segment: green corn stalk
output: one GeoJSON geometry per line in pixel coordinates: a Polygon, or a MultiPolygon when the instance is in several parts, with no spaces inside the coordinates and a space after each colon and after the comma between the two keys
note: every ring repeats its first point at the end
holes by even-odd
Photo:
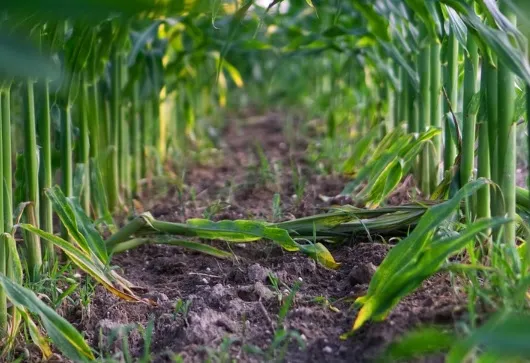
{"type": "Polygon", "coordinates": [[[478,90],[477,81],[478,77],[479,57],[477,44],[470,34],[467,40],[467,46],[468,54],[465,60],[464,87],[463,112],[464,112],[462,134],[462,141],[463,145],[462,154],[462,159],[460,169],[460,185],[466,185],[473,177],[474,161],[475,130],[476,124],[476,116],[477,112],[474,106],[475,98],[478,90]]]}
{"type": "Polygon", "coordinates": [[[142,109],[142,127],[141,142],[143,147],[142,156],[142,176],[146,177],[150,174],[149,161],[149,149],[150,143],[149,143],[151,130],[150,125],[152,125],[153,119],[154,118],[153,113],[152,103],[148,101],[143,102],[142,109]]]}
{"type": "MultiPolygon", "coordinates": [[[[480,178],[490,179],[491,176],[490,171],[489,137],[488,123],[485,116],[478,125],[478,165],[477,176],[480,178]]],[[[477,218],[491,218],[490,199],[490,187],[481,188],[477,193],[477,218]]],[[[488,80],[487,79],[487,66],[482,66],[481,85],[481,108],[484,112],[479,113],[484,116],[487,114],[487,98],[486,93],[488,80]]]]}
{"type": "MultiPolygon", "coordinates": [[[[129,133],[129,126],[127,120],[127,110],[126,106],[119,103],[118,134],[119,134],[118,141],[119,175],[123,197],[127,199],[129,195],[131,188],[130,156],[129,133]]],[[[123,102],[121,90],[126,82],[127,70],[125,63],[125,58],[122,52],[120,51],[118,61],[120,62],[118,71],[119,73],[119,89],[113,90],[119,92],[118,96],[123,102]]]]}
{"type": "MultiPolygon", "coordinates": [[[[7,298],[4,289],[0,286],[0,341],[4,338],[7,332],[8,315],[7,306],[7,298]]],[[[4,231],[4,213],[3,209],[4,201],[4,189],[8,187],[4,185],[4,179],[3,158],[0,154],[0,222],[0,235],[3,235],[4,231]]],[[[3,238],[0,238],[0,275],[5,275],[7,272],[7,263],[8,259],[7,252],[7,246],[3,238]]],[[[3,114],[1,110],[2,106],[0,102],[0,150],[3,154],[4,150],[2,148],[2,118],[3,114]]],[[[0,91],[0,98],[3,97],[1,89],[0,91]]]]}
{"type": "Polygon", "coordinates": [[[110,145],[109,167],[107,177],[107,184],[109,207],[111,212],[115,211],[118,206],[120,193],[119,190],[120,185],[119,160],[118,148],[119,142],[120,120],[121,90],[120,76],[121,70],[121,64],[118,50],[114,49],[112,56],[112,64],[111,71],[112,75],[111,79],[112,85],[111,103],[110,132],[109,131],[110,139],[110,145]]]}
{"type": "MultiPolygon", "coordinates": [[[[446,109],[446,115],[451,109],[456,113],[458,109],[458,67],[459,45],[456,35],[453,33],[449,36],[448,45],[448,97],[451,104],[446,109]]],[[[450,120],[447,116],[445,119],[444,138],[445,145],[444,146],[444,167],[445,171],[449,171],[454,164],[456,154],[456,146],[453,140],[451,130],[450,120]]]]}
{"type": "MultiPolygon", "coordinates": [[[[431,79],[431,65],[430,61],[431,55],[431,47],[425,46],[420,52],[418,60],[418,67],[420,78],[420,95],[418,129],[419,132],[424,132],[430,124],[431,114],[431,91],[430,87],[431,79]]],[[[422,191],[425,195],[430,195],[431,191],[430,176],[430,169],[429,150],[426,146],[420,155],[420,173],[419,184],[422,191]]]]}
{"type": "Polygon", "coordinates": [[[79,157],[80,161],[84,166],[83,185],[81,199],[81,203],[86,213],[90,215],[91,196],[90,177],[90,150],[89,111],[88,87],[85,76],[81,76],[81,80],[79,96],[80,135],[80,144],[79,157]]]}
{"type": "Polygon", "coordinates": [[[68,104],[65,108],[65,112],[64,117],[61,117],[61,139],[60,141],[61,155],[62,189],[67,197],[73,197],[73,183],[72,138],[72,105],[68,104]]]}
{"type": "MultiPolygon", "coordinates": [[[[44,189],[51,188],[53,179],[52,170],[51,122],[50,109],[50,95],[49,82],[45,81],[42,97],[44,104],[42,118],[38,125],[38,129],[40,145],[40,160],[39,181],[41,190],[40,199],[40,218],[41,228],[48,232],[53,233],[53,212],[51,202],[42,194],[44,189]]],[[[50,261],[54,258],[54,246],[46,240],[43,244],[43,252],[45,260],[50,261]]]]}
{"type": "MultiPolygon", "coordinates": [[[[431,46],[431,63],[430,70],[431,80],[430,84],[431,90],[431,115],[430,117],[431,125],[441,129],[441,122],[442,118],[441,113],[441,73],[442,69],[441,58],[441,44],[437,42],[431,46]]],[[[439,166],[442,154],[442,144],[441,136],[435,136],[433,140],[433,147],[430,151],[430,190],[434,191],[440,180],[439,166]]]]}
{"type": "Polygon", "coordinates": [[[142,171],[141,167],[142,163],[142,143],[141,136],[142,138],[141,122],[139,113],[140,109],[139,100],[139,86],[138,82],[135,82],[132,96],[131,115],[132,120],[131,131],[131,139],[133,159],[133,193],[138,195],[140,191],[139,182],[142,178],[142,171]]]}
{"type": "MultiPolygon", "coordinates": [[[[530,149],[530,84],[526,84],[526,106],[527,128],[527,145],[529,151],[530,149]]],[[[528,183],[527,187],[530,192],[530,178],[528,178],[527,183],[528,183]]],[[[527,35],[528,39],[529,45],[530,47],[530,32],[529,30],[527,35]]],[[[529,245],[530,243],[529,238],[530,240],[530,235],[528,236],[527,237],[526,244],[529,245]]],[[[530,150],[529,153],[527,157],[528,159],[528,164],[526,165],[530,165],[530,150]]],[[[530,53],[528,53],[527,55],[529,62],[530,60],[530,53]]],[[[527,263],[529,262],[528,259],[528,255],[527,258],[527,263]]]]}
{"type": "Polygon", "coordinates": [[[100,128],[100,124],[99,95],[98,89],[97,82],[93,82],[95,83],[90,87],[89,92],[89,103],[90,115],[92,122],[89,122],[89,135],[90,137],[89,141],[91,147],[89,148],[90,158],[96,160],[99,158],[100,139],[101,137],[100,128]]]}
{"type": "MultiPolygon", "coordinates": [[[[101,164],[99,152],[100,145],[105,145],[100,129],[100,113],[99,106],[100,104],[97,83],[95,80],[88,90],[88,101],[89,115],[92,122],[89,122],[89,152],[90,162],[89,173],[87,173],[88,180],[91,185],[91,198],[90,203],[93,203],[95,212],[98,218],[101,217],[101,212],[96,206],[100,206],[99,199],[102,199],[96,195],[97,191],[93,192],[92,177],[92,168],[94,167],[98,168],[97,175],[101,175],[99,171],[101,164]]],[[[105,197],[105,208],[108,208],[108,202],[105,197]]],[[[101,187],[99,192],[104,191],[105,187],[101,187]]],[[[93,188],[97,190],[97,186],[93,188]]]]}
{"type": "Polygon", "coordinates": [[[410,79],[407,83],[407,91],[408,89],[406,103],[408,119],[407,118],[408,132],[411,133],[418,133],[418,108],[416,107],[417,101],[416,103],[417,93],[410,79]]]}
{"type": "MultiPolygon", "coordinates": [[[[39,226],[38,216],[39,214],[39,194],[38,169],[36,131],[34,95],[34,85],[32,80],[26,81],[26,109],[27,113],[24,119],[24,155],[26,171],[27,193],[27,200],[32,203],[30,210],[33,210],[34,216],[28,215],[28,219],[34,219],[35,225],[39,226]]],[[[42,263],[42,254],[40,240],[38,236],[27,234],[26,239],[28,266],[30,273],[30,278],[34,280],[38,278],[42,263]]]]}
{"type": "Polygon", "coordinates": [[[409,120],[409,106],[410,90],[409,85],[408,76],[405,70],[401,66],[399,74],[400,79],[401,91],[399,94],[398,110],[399,110],[398,114],[398,118],[396,121],[396,127],[401,123],[409,120]]]}
{"type": "MultiPolygon", "coordinates": [[[[516,164],[516,123],[514,122],[515,102],[516,95],[515,90],[515,76],[511,70],[505,65],[499,62],[498,71],[498,109],[499,113],[498,120],[498,148],[499,154],[497,175],[504,203],[497,203],[498,210],[494,215],[506,216],[513,221],[505,226],[503,239],[507,246],[515,268],[519,267],[520,260],[518,257],[516,249],[516,228],[515,224],[516,212],[516,190],[515,186],[516,164]]],[[[506,17],[512,24],[516,24],[516,16],[511,10],[506,1],[501,1],[500,8],[506,17]]]]}
{"type": "MultiPolygon", "coordinates": [[[[492,181],[498,181],[498,144],[498,118],[499,114],[498,109],[498,75],[496,66],[489,62],[485,62],[484,66],[486,73],[485,75],[487,80],[486,90],[487,106],[487,117],[489,140],[490,173],[492,181]]],[[[494,185],[490,188],[491,198],[491,212],[496,213],[496,206],[498,202],[498,192],[494,185]]]]}
{"type": "Polygon", "coordinates": [[[9,85],[1,94],[2,116],[2,131],[1,135],[2,139],[2,151],[3,185],[7,186],[4,191],[3,205],[4,227],[4,231],[11,231],[13,224],[13,198],[11,186],[13,185],[12,178],[13,173],[12,170],[12,151],[11,118],[11,89],[9,85]]]}
{"type": "Polygon", "coordinates": [[[395,97],[395,92],[391,86],[390,82],[385,82],[385,96],[387,103],[387,113],[385,119],[385,130],[388,134],[394,127],[398,120],[395,118],[395,110],[396,106],[395,97]]]}

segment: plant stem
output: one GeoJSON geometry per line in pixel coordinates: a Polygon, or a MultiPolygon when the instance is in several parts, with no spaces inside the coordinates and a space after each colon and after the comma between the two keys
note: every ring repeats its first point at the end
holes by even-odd
{"type": "MultiPolygon", "coordinates": [[[[485,61],[484,67],[486,71],[485,75],[486,79],[487,118],[488,126],[489,140],[490,174],[491,178],[495,183],[499,183],[498,170],[498,118],[499,114],[498,107],[498,73],[495,65],[485,61]]],[[[496,215],[496,206],[499,201],[497,187],[493,186],[490,188],[491,196],[491,208],[491,214],[496,215]]]]}
{"type": "Polygon", "coordinates": [[[399,109],[399,115],[396,121],[396,127],[400,125],[400,124],[409,120],[409,106],[410,90],[408,76],[405,70],[401,66],[400,71],[400,79],[401,91],[399,95],[399,101],[398,105],[399,109]]]}
{"type": "MultiPolygon", "coordinates": [[[[418,67],[420,79],[420,98],[418,128],[418,132],[424,132],[430,124],[431,112],[431,95],[430,88],[431,78],[430,74],[431,62],[430,63],[431,50],[429,46],[424,46],[424,48],[420,50],[418,61],[418,67]]],[[[428,147],[424,147],[420,156],[420,177],[419,184],[422,191],[427,197],[431,192],[430,176],[429,151],[428,147]]]]}
{"type": "MultiPolygon", "coordinates": [[[[503,152],[499,153],[498,166],[498,175],[500,183],[500,187],[504,200],[503,209],[498,208],[500,213],[513,220],[504,226],[504,242],[507,246],[509,255],[513,260],[513,268],[518,269],[520,262],[517,252],[516,241],[516,227],[515,223],[516,213],[516,190],[515,186],[516,164],[516,123],[514,122],[515,104],[516,93],[515,92],[515,76],[507,66],[499,62],[498,81],[498,150],[503,152]]],[[[501,9],[506,17],[512,24],[516,25],[516,16],[510,9],[506,2],[502,0],[501,5],[501,9]]],[[[498,203],[499,207],[503,204],[498,203]]]]}
{"type": "Polygon", "coordinates": [[[86,77],[82,75],[80,86],[79,101],[80,125],[80,161],[84,166],[83,185],[81,199],[81,204],[86,214],[90,215],[91,196],[90,177],[90,143],[88,113],[89,109],[88,100],[88,93],[86,77]]]}
{"type": "MultiPolygon", "coordinates": [[[[34,93],[34,85],[31,79],[26,82],[26,109],[27,113],[24,119],[24,156],[26,172],[27,200],[33,204],[27,207],[26,211],[32,211],[34,215],[32,216],[27,213],[29,220],[33,219],[36,227],[39,227],[39,194],[38,171],[36,132],[34,93]]],[[[36,281],[42,265],[42,258],[40,241],[39,237],[33,234],[26,234],[26,243],[27,249],[28,267],[32,281],[36,281]]]]}
{"type": "Polygon", "coordinates": [[[12,146],[11,123],[11,99],[10,101],[11,92],[10,87],[5,89],[2,95],[2,131],[1,135],[2,139],[2,157],[3,161],[2,163],[4,183],[2,184],[5,186],[3,202],[4,231],[10,233],[13,226],[13,206],[12,183],[12,146]]]}
{"type": "Polygon", "coordinates": [[[126,81],[127,69],[124,63],[126,59],[121,51],[118,58],[119,66],[118,74],[119,78],[118,82],[119,88],[116,89],[120,102],[119,101],[118,120],[118,144],[119,172],[120,183],[122,194],[126,200],[129,196],[131,188],[130,156],[129,139],[129,129],[127,121],[126,112],[127,109],[122,98],[121,90],[126,81]]]}
{"type": "MultiPolygon", "coordinates": [[[[50,99],[49,82],[45,80],[44,84],[43,99],[44,103],[42,119],[38,126],[39,140],[41,145],[40,152],[40,185],[41,189],[40,194],[40,222],[41,228],[45,231],[53,234],[53,211],[51,201],[44,195],[44,190],[52,187],[52,158],[51,135],[50,99]]],[[[44,259],[49,262],[52,262],[54,255],[54,249],[53,244],[48,241],[43,241],[43,249],[44,259]]]]}
{"type": "MultiPolygon", "coordinates": [[[[478,128],[479,126],[478,144],[478,165],[477,176],[483,178],[490,179],[491,175],[490,170],[489,137],[488,123],[486,119],[479,120],[478,128]]],[[[486,187],[480,189],[477,193],[477,218],[491,218],[490,199],[490,187],[486,187]]],[[[481,87],[481,108],[485,111],[487,110],[487,66],[482,66],[481,87]]],[[[481,112],[481,115],[487,115],[488,112],[481,112]]]]}
{"type": "Polygon", "coordinates": [[[112,85],[111,96],[110,141],[110,153],[109,160],[110,160],[107,180],[107,184],[109,200],[109,211],[114,212],[118,206],[119,201],[120,189],[119,156],[118,152],[120,121],[120,104],[121,100],[120,93],[120,68],[119,55],[117,50],[114,50],[112,56],[112,68],[111,66],[112,77],[111,81],[112,85]]]}
{"type": "MultiPolygon", "coordinates": [[[[441,73],[442,69],[441,60],[441,47],[440,43],[436,42],[431,47],[431,65],[430,69],[431,81],[430,85],[431,91],[431,114],[430,119],[431,125],[441,129],[442,114],[441,107],[441,73]]],[[[433,139],[433,149],[430,154],[430,190],[435,190],[437,185],[440,181],[439,167],[442,154],[442,143],[441,136],[435,136],[433,139]]]]}
{"type": "MultiPolygon", "coordinates": [[[[448,89],[449,99],[451,103],[451,107],[456,113],[458,109],[458,67],[459,45],[456,35],[452,33],[449,38],[448,45],[448,89]]],[[[447,116],[444,130],[444,139],[445,143],[444,148],[444,169],[447,171],[451,169],[454,164],[456,155],[456,147],[452,137],[450,120],[447,116]]],[[[447,113],[449,113],[449,107],[447,107],[447,113]]]]}
{"type": "Polygon", "coordinates": [[[100,140],[101,135],[99,125],[100,121],[99,106],[99,96],[97,82],[93,82],[95,83],[90,87],[90,110],[91,110],[90,114],[92,121],[89,125],[90,127],[89,134],[90,132],[90,139],[89,141],[91,146],[89,150],[90,158],[97,160],[99,156],[100,140]]]}
{"type": "Polygon", "coordinates": [[[148,100],[143,103],[142,132],[142,136],[141,134],[143,148],[142,169],[142,176],[147,177],[150,173],[151,168],[149,166],[149,150],[150,142],[149,144],[150,136],[150,132],[151,128],[148,125],[152,125],[153,119],[153,114],[152,103],[148,100]]]}
{"type": "Polygon", "coordinates": [[[476,95],[478,90],[477,83],[478,75],[479,59],[478,48],[472,36],[468,35],[467,44],[468,55],[465,60],[464,87],[463,112],[464,116],[463,118],[462,139],[462,159],[460,169],[460,182],[462,187],[473,178],[474,160],[475,130],[476,124],[476,117],[477,111],[474,104],[476,95]]]}
{"type": "MultiPolygon", "coordinates": [[[[3,224],[4,216],[3,208],[4,202],[4,190],[7,186],[4,187],[3,151],[2,144],[2,118],[3,114],[1,108],[1,102],[0,105],[0,222],[0,236],[2,236],[4,232],[4,222],[3,224]]],[[[8,311],[7,310],[7,297],[2,287],[0,287],[0,340],[4,339],[7,334],[8,311]]],[[[7,247],[3,238],[0,237],[0,275],[5,275],[7,272],[7,247]]],[[[0,98],[3,92],[0,89],[0,98]]]]}
{"type": "Polygon", "coordinates": [[[131,134],[131,138],[133,157],[133,191],[137,196],[140,192],[139,182],[142,177],[142,172],[141,168],[142,164],[142,150],[141,137],[142,133],[140,119],[139,110],[140,112],[139,103],[139,83],[135,82],[133,90],[132,100],[131,115],[132,121],[131,134]]]}

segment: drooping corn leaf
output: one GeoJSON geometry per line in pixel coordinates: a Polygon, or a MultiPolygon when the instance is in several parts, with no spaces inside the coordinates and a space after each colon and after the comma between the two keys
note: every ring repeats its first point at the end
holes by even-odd
{"type": "Polygon", "coordinates": [[[92,223],[82,209],[78,202],[66,198],[59,185],[45,191],[46,196],[50,199],[54,210],[59,216],[66,229],[72,238],[85,253],[87,256],[91,254],[95,255],[103,264],[107,264],[109,260],[105,245],[100,235],[95,229],[92,223]]]}
{"type": "Polygon", "coordinates": [[[356,171],[357,165],[361,164],[364,160],[366,156],[370,149],[371,144],[373,144],[380,131],[379,127],[374,127],[367,133],[354,143],[354,146],[351,155],[348,159],[344,164],[342,168],[343,173],[352,174],[356,171]]]}
{"type": "Polygon", "coordinates": [[[383,281],[375,295],[367,295],[358,301],[363,305],[354,324],[354,331],[363,325],[368,319],[381,320],[385,319],[395,305],[411,292],[420,287],[424,280],[436,273],[440,269],[447,258],[461,250],[481,232],[487,229],[496,227],[508,222],[509,220],[505,218],[496,218],[489,220],[480,220],[474,223],[461,233],[454,236],[433,241],[433,234],[429,235],[424,246],[421,251],[413,256],[409,256],[408,262],[395,270],[393,275],[386,281],[383,281]]]}
{"type": "Polygon", "coordinates": [[[112,253],[118,253],[147,244],[155,244],[177,246],[206,254],[219,258],[228,259],[234,256],[230,253],[202,243],[177,239],[161,236],[163,237],[145,238],[139,238],[119,243],[112,249],[112,253]]]}
{"type": "Polygon", "coordinates": [[[339,225],[342,223],[348,222],[357,217],[354,212],[344,211],[333,211],[333,212],[300,218],[275,224],[275,227],[286,230],[295,235],[298,234],[306,234],[314,232],[312,231],[318,232],[330,229],[339,225]]]}
{"type": "Polygon", "coordinates": [[[228,259],[234,257],[231,253],[221,250],[205,244],[191,241],[180,240],[176,239],[170,239],[166,240],[160,240],[155,243],[182,247],[199,252],[213,256],[219,258],[226,258],[228,259]]]}
{"type": "Polygon", "coordinates": [[[33,342],[41,351],[45,359],[49,359],[51,357],[52,353],[51,347],[50,347],[46,338],[42,335],[34,321],[31,318],[26,312],[24,308],[19,308],[18,310],[25,322],[30,334],[30,336],[33,342]]]}
{"type": "Polygon", "coordinates": [[[402,160],[398,159],[391,163],[379,177],[379,178],[374,181],[374,185],[371,190],[367,198],[369,202],[367,203],[367,207],[371,208],[379,206],[383,201],[387,195],[388,195],[397,187],[403,176],[404,166],[402,160]]]}
{"type": "Polygon", "coordinates": [[[39,316],[45,330],[52,341],[65,356],[75,361],[81,362],[95,360],[94,356],[90,348],[81,335],[71,324],[46,305],[30,290],[9,280],[5,275],[0,274],[0,283],[9,299],[17,308],[26,309],[39,316]]]}
{"type": "Polygon", "coordinates": [[[23,269],[19,254],[17,248],[16,242],[12,234],[5,233],[0,236],[0,243],[4,244],[7,248],[7,274],[13,282],[20,284],[23,282],[23,269]]]}
{"type": "Polygon", "coordinates": [[[286,230],[270,226],[263,222],[244,220],[228,220],[216,222],[204,219],[189,219],[186,224],[180,224],[157,221],[151,223],[154,228],[167,233],[173,233],[190,236],[195,236],[207,239],[216,239],[240,243],[256,241],[260,239],[268,239],[277,243],[283,248],[289,251],[298,251],[300,246],[291,238],[286,230]]]}
{"type": "Polygon", "coordinates": [[[75,265],[91,276],[113,294],[127,301],[140,301],[149,302],[136,296],[129,290],[127,286],[120,283],[113,274],[93,253],[84,251],[61,238],[50,233],[41,230],[29,224],[19,224],[20,228],[27,231],[35,234],[49,241],[62,250],[75,265]]]}
{"type": "Polygon", "coordinates": [[[469,30],[475,34],[481,42],[491,49],[502,63],[508,67],[513,72],[523,79],[526,83],[530,84],[530,67],[524,53],[524,49],[518,47],[512,43],[508,33],[491,27],[485,24],[479,16],[473,11],[472,7],[463,0],[440,0],[444,3],[451,7],[459,13],[462,19],[467,25],[469,30]]]}
{"type": "MultiPolygon", "coordinates": [[[[12,235],[7,233],[0,234],[0,243],[8,247],[6,248],[7,254],[6,275],[14,283],[21,285],[23,281],[23,270],[16,244],[16,242],[12,235]]],[[[18,309],[12,310],[12,312],[9,322],[9,328],[3,341],[4,345],[0,350],[0,358],[4,356],[13,349],[22,323],[22,319],[18,309]]]]}
{"type": "Polygon", "coordinates": [[[323,245],[315,247],[308,247],[298,243],[290,236],[288,231],[267,223],[245,220],[227,220],[216,222],[204,219],[191,219],[185,224],[158,221],[147,215],[145,217],[149,227],[163,233],[190,236],[194,236],[207,239],[217,239],[226,241],[239,243],[252,242],[262,239],[268,239],[276,243],[286,250],[291,252],[302,251],[327,267],[338,266],[329,252],[323,245]]]}
{"type": "Polygon", "coordinates": [[[401,285],[391,286],[390,282],[396,283],[397,274],[404,269],[414,269],[419,257],[433,237],[437,226],[450,216],[460,205],[462,199],[470,196],[479,189],[487,184],[486,179],[478,179],[464,186],[452,199],[430,208],[421,219],[416,227],[408,237],[397,244],[388,254],[385,259],[376,271],[371,281],[366,295],[356,300],[362,306],[354,325],[354,331],[362,326],[368,319],[384,317],[395,304],[403,297],[402,293],[408,292],[406,286],[411,286],[407,281],[405,286],[401,285]]]}
{"type": "MultiPolygon", "coordinates": [[[[392,141],[385,151],[378,149],[364,168],[359,173],[356,180],[352,183],[356,185],[360,184],[363,179],[367,180],[367,184],[356,196],[357,199],[372,207],[378,206],[397,186],[403,175],[406,175],[412,166],[412,162],[426,144],[436,136],[440,134],[441,130],[437,128],[429,128],[428,130],[418,135],[416,138],[412,135],[404,135],[402,132],[394,133],[395,136],[390,137],[386,140],[392,141]]],[[[351,191],[352,184],[346,186],[345,190],[351,191]]],[[[383,140],[384,144],[388,143],[383,140]]]]}
{"type": "Polygon", "coordinates": [[[342,224],[329,230],[326,232],[350,236],[356,233],[366,233],[373,234],[389,232],[390,231],[394,232],[401,230],[408,231],[412,226],[416,225],[427,209],[407,212],[398,212],[390,214],[386,214],[375,218],[366,219],[362,219],[342,224]]]}
{"type": "Polygon", "coordinates": [[[446,12],[447,10],[449,24],[451,29],[451,33],[453,33],[458,41],[460,45],[463,49],[467,49],[467,29],[464,23],[456,11],[452,8],[444,5],[446,12]]]}
{"type": "Polygon", "coordinates": [[[314,243],[316,244],[300,245],[300,251],[313,259],[322,265],[328,268],[332,269],[336,269],[340,267],[340,263],[335,262],[334,258],[326,247],[320,243],[314,243]]]}

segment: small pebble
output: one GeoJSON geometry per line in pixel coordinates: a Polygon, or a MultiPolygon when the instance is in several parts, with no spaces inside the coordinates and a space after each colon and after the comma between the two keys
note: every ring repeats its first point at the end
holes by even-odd
{"type": "Polygon", "coordinates": [[[300,277],[297,279],[301,282],[303,282],[303,281],[302,277],[300,277]]]}
{"type": "Polygon", "coordinates": [[[207,272],[211,272],[211,268],[207,267],[206,270],[207,272]]]}
{"type": "Polygon", "coordinates": [[[208,284],[208,280],[205,278],[203,278],[202,281],[204,284],[208,284]]]}
{"type": "Polygon", "coordinates": [[[323,349],[323,352],[327,354],[331,354],[333,351],[331,347],[327,346],[326,345],[323,349]]]}

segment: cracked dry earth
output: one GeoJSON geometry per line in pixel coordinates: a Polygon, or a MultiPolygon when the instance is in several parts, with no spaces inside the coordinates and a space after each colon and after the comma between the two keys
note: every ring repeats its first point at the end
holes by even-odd
{"type": "MultiPolygon", "coordinates": [[[[346,341],[338,338],[350,329],[355,315],[352,305],[353,299],[364,294],[371,276],[391,247],[382,243],[370,242],[364,236],[355,236],[347,243],[329,249],[341,266],[337,271],[327,270],[300,254],[285,252],[268,242],[229,246],[238,257],[231,262],[173,247],[161,246],[147,246],[116,256],[113,262],[122,269],[122,274],[132,282],[146,289],[145,296],[158,302],[158,307],[122,302],[98,286],[88,311],[74,310],[70,315],[78,328],[85,333],[90,343],[109,358],[123,350],[122,342],[111,342],[109,338],[122,325],[138,324],[144,327],[153,321],[153,331],[150,349],[152,359],[157,362],[178,361],[176,356],[186,362],[221,361],[223,352],[236,361],[259,361],[281,359],[281,348],[275,351],[276,355],[263,356],[250,352],[248,347],[256,346],[266,351],[272,342],[274,331],[279,328],[278,315],[280,308],[278,293],[269,280],[269,273],[275,274],[280,282],[279,293],[285,296],[295,284],[301,284],[293,303],[282,324],[285,328],[298,334],[300,343],[293,339],[286,347],[284,360],[290,362],[367,362],[377,358],[385,346],[411,328],[423,324],[451,325],[463,312],[464,299],[452,289],[448,275],[437,275],[425,282],[422,288],[402,301],[384,322],[368,324],[346,341]],[[188,313],[174,309],[178,302],[189,302],[188,313]]],[[[342,176],[317,176],[303,157],[308,144],[303,140],[288,140],[283,132],[281,115],[272,113],[241,126],[230,124],[224,132],[223,159],[218,165],[206,167],[196,166],[188,171],[185,182],[188,187],[181,193],[169,190],[162,196],[144,198],[144,205],[156,218],[180,222],[193,217],[202,217],[207,207],[217,200],[225,201],[225,208],[212,218],[217,220],[243,218],[272,219],[272,198],[277,191],[281,195],[283,218],[299,217],[320,212],[330,205],[329,199],[319,197],[338,195],[346,181],[342,176]],[[249,171],[258,162],[253,152],[256,141],[260,143],[271,165],[295,162],[306,182],[304,198],[295,200],[291,168],[276,178],[275,183],[259,183],[249,171]],[[232,186],[228,192],[225,183],[229,178],[232,186]],[[190,197],[190,187],[195,189],[195,198],[190,197]]],[[[128,350],[133,357],[142,357],[145,349],[144,334],[137,328],[128,333],[128,350]]],[[[444,361],[442,356],[432,356],[422,361],[444,361]]],[[[227,248],[226,244],[214,242],[217,247],[227,248]]]]}

